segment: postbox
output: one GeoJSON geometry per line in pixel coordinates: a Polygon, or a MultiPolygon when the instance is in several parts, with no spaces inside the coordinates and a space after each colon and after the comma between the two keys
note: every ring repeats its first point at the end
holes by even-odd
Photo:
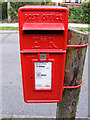
{"type": "Polygon", "coordinates": [[[26,5],[28,6],[21,7],[18,12],[19,18],[19,27],[20,47],[21,64],[22,72],[23,89],[24,97],[24,101],[27,103],[41,103],[60,102],[62,99],[63,84],[64,76],[65,60],[67,45],[67,40],[68,20],[68,12],[67,8],[62,7],[58,6],[42,6],[34,5],[36,6],[30,5],[26,5]]]}

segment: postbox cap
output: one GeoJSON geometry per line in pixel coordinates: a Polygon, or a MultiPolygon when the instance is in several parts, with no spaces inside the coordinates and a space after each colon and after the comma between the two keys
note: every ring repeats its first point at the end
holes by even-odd
{"type": "Polygon", "coordinates": [[[24,6],[19,8],[19,11],[23,9],[24,10],[30,10],[28,9],[33,10],[35,9],[36,10],[54,10],[67,11],[68,13],[68,9],[66,7],[56,6],[42,5],[26,5],[24,6]]]}

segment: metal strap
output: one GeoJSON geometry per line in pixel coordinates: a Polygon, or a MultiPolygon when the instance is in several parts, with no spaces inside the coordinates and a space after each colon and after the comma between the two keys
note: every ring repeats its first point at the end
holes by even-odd
{"type": "Polygon", "coordinates": [[[79,45],[67,45],[67,47],[83,47],[88,46],[89,42],[85,43],[87,44],[79,45]]]}
{"type": "Polygon", "coordinates": [[[81,87],[83,83],[83,78],[81,82],[79,85],[75,86],[63,86],[63,89],[73,89],[81,87]]]}

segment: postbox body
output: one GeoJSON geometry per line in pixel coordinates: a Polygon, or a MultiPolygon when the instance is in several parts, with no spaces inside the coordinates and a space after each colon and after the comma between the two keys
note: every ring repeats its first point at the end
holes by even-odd
{"type": "Polygon", "coordinates": [[[37,103],[56,102],[60,102],[62,98],[63,85],[64,75],[65,60],[67,45],[67,40],[68,20],[68,9],[57,6],[32,6],[28,5],[20,8],[18,13],[19,15],[19,28],[20,46],[21,64],[22,72],[23,88],[24,98],[25,102],[30,103],[37,103]]]}

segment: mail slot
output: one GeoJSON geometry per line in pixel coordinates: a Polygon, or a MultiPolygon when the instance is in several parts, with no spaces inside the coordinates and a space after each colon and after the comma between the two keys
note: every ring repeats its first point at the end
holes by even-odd
{"type": "Polygon", "coordinates": [[[37,6],[26,5],[28,6],[21,7],[18,12],[19,18],[19,28],[20,48],[21,63],[22,73],[23,89],[24,97],[24,101],[28,103],[43,103],[56,102],[60,102],[62,98],[63,85],[64,75],[65,60],[66,54],[67,44],[67,40],[68,20],[68,12],[67,8],[62,7],[58,6],[37,6]]]}

